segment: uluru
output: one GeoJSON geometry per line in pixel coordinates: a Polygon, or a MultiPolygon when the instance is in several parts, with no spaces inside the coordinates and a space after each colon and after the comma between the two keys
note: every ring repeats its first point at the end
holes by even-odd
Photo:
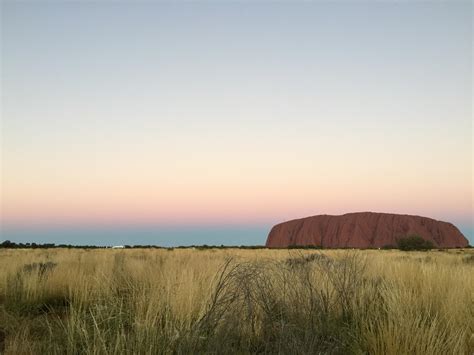
{"type": "Polygon", "coordinates": [[[453,224],[426,217],[410,215],[368,212],[358,212],[339,215],[320,215],[287,221],[276,225],[271,229],[265,245],[270,248],[282,248],[290,246],[320,246],[326,248],[377,248],[396,244],[398,239],[412,235],[417,235],[432,242],[436,247],[449,248],[464,247],[468,246],[468,240],[453,224]]]}

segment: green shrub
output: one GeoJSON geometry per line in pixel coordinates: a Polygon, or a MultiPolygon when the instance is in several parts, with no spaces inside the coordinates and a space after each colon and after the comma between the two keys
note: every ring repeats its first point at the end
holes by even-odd
{"type": "Polygon", "coordinates": [[[423,239],[423,238],[417,235],[413,235],[402,238],[401,238],[397,240],[397,245],[399,249],[404,251],[423,250],[428,250],[433,249],[434,245],[431,241],[423,239]]]}

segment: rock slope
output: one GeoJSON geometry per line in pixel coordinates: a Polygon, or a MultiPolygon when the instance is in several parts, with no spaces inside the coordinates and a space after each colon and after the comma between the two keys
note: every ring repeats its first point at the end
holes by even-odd
{"type": "Polygon", "coordinates": [[[360,212],[356,213],[350,213],[338,216],[328,215],[321,215],[288,221],[275,225],[271,230],[267,239],[266,246],[271,248],[286,247],[293,245],[315,245],[327,248],[340,248],[344,247],[361,248],[375,248],[390,245],[395,245],[398,238],[416,234],[427,240],[432,241],[435,246],[443,248],[464,247],[468,245],[468,241],[456,226],[450,223],[419,216],[368,212],[360,212]]]}

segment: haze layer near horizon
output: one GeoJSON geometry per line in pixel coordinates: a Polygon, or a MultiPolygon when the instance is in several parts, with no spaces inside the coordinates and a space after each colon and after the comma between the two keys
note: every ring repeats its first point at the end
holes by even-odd
{"type": "MultiPolygon", "coordinates": [[[[72,233],[76,231],[99,230],[105,226],[143,229],[150,225],[181,227],[192,245],[204,243],[203,234],[188,226],[236,226],[242,237],[261,245],[267,235],[248,231],[254,226],[267,227],[284,220],[323,213],[338,214],[354,211],[373,211],[415,214],[453,222],[474,242],[472,215],[472,2],[383,3],[379,2],[336,3],[322,2],[255,3],[77,2],[25,2],[3,1],[2,6],[2,239],[8,239],[15,230],[63,230],[65,242],[80,244],[92,235],[72,233]]],[[[222,244],[234,244],[229,233],[223,233],[222,244]]]]}

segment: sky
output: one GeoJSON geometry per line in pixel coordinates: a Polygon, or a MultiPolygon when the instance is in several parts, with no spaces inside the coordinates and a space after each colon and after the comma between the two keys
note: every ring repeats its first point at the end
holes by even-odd
{"type": "Polygon", "coordinates": [[[282,221],[312,215],[368,211],[416,214],[454,223],[474,243],[473,211],[472,36],[472,2],[395,2],[383,1],[287,2],[205,1],[199,2],[103,1],[47,1],[6,1],[1,2],[1,240],[104,244],[116,243],[177,245],[206,244],[263,244],[271,226],[282,221]]]}

